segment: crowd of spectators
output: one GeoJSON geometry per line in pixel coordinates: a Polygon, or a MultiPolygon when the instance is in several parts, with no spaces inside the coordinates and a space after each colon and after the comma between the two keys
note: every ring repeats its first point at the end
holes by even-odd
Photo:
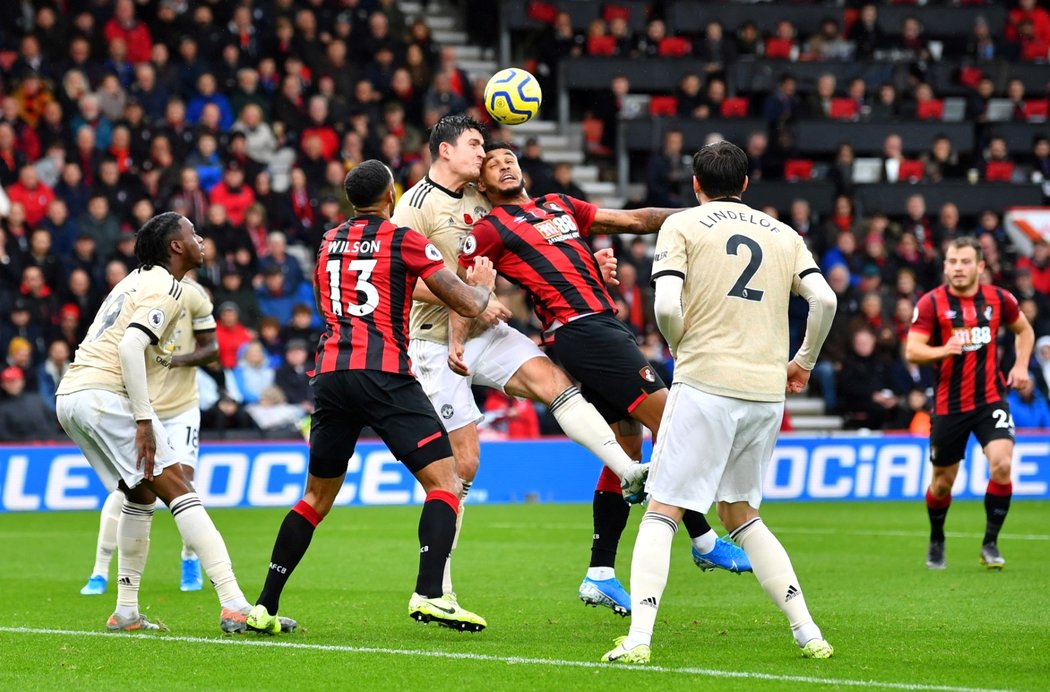
{"type": "MultiPolygon", "coordinates": [[[[400,191],[420,180],[429,164],[425,133],[444,113],[465,112],[492,125],[480,101],[486,75],[468,73],[457,64],[455,48],[437,45],[424,19],[405,16],[395,0],[57,0],[16,3],[0,30],[0,358],[0,440],[42,437],[40,407],[53,410],[55,389],[107,291],[135,267],[134,231],[153,214],[170,209],[188,216],[205,239],[205,263],[196,278],[214,296],[222,375],[202,369],[199,379],[205,428],[249,428],[288,435],[312,408],[306,373],[320,327],[309,282],[320,234],[353,213],[341,191],[344,172],[370,157],[389,163],[400,191]]],[[[855,214],[848,143],[830,160],[815,163],[840,191],[832,209],[812,209],[802,197],[786,209],[768,209],[804,235],[840,297],[840,311],[812,387],[850,426],[907,427],[931,383],[929,370],[905,366],[898,354],[915,299],[939,281],[939,246],[959,233],[980,233],[988,261],[988,279],[1014,289],[1040,336],[1050,334],[1050,257],[1040,244],[1031,258],[1016,256],[1002,228],[1000,209],[963,219],[951,204],[930,210],[916,193],[904,217],[855,214]]],[[[754,179],[782,179],[792,150],[791,125],[797,118],[832,117],[832,103],[852,99],[855,119],[918,118],[930,91],[921,67],[929,61],[967,56],[978,62],[1045,59],[1050,17],[1034,0],[1022,0],[1004,27],[974,26],[974,36],[932,47],[917,26],[902,26],[902,39],[882,37],[869,19],[878,6],[857,7],[855,23],[825,22],[813,36],[801,36],[785,21],[766,37],[754,26],[726,27],[712,21],[700,36],[669,36],[661,14],[669,2],[654,2],[646,29],[635,37],[615,15],[580,32],[557,11],[523,56],[544,81],[552,103],[558,61],[587,53],[647,57],[687,53],[703,58],[705,69],[683,76],[673,112],[688,118],[724,118],[728,65],[755,55],[790,60],[861,57],[916,65],[908,86],[820,79],[813,93],[802,93],[788,76],[767,92],[750,94],[746,112],[767,122],[746,139],[754,179]]],[[[652,239],[614,241],[620,260],[619,313],[665,380],[674,376],[669,354],[654,324],[649,279],[652,239]]],[[[971,161],[936,139],[920,160],[929,180],[989,175],[989,165],[1007,159],[1012,179],[1050,179],[1050,145],[1044,137],[1034,142],[1030,158],[1017,159],[990,138],[971,161]]],[[[689,159],[680,135],[671,129],[639,175],[647,180],[647,204],[692,205],[689,159]]],[[[555,430],[546,413],[494,395],[484,401],[491,435],[526,435],[555,430]]],[[[519,152],[533,193],[562,192],[585,198],[567,163],[549,164],[535,139],[519,152]]],[[[628,84],[621,78],[587,112],[608,125],[597,137],[611,137],[628,84]]],[[[538,328],[524,293],[502,281],[497,292],[514,313],[513,324],[533,336],[538,328]]],[[[881,174],[892,180],[909,174],[898,140],[886,140],[881,174]]],[[[968,104],[978,122],[997,84],[978,77],[968,104]]],[[[1018,103],[1013,117],[1030,118],[1028,102],[1045,95],[1025,94],[1011,81],[1001,93],[1018,103]]],[[[804,311],[794,310],[791,327],[797,342],[804,311]]],[[[1050,339],[1038,349],[1039,364],[1050,362],[1050,339]]],[[[494,128],[494,138],[509,140],[512,133],[494,128]]]]}

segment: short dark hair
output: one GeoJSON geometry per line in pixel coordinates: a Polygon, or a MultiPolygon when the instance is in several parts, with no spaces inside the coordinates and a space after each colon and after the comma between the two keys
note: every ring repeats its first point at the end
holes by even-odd
{"type": "Polygon", "coordinates": [[[386,191],[392,183],[392,174],[385,164],[374,158],[361,163],[348,172],[344,179],[344,188],[348,201],[355,207],[367,206],[378,200],[386,191]]]}
{"type": "Polygon", "coordinates": [[[700,148],[693,157],[693,174],[705,196],[712,198],[731,196],[739,196],[742,192],[748,171],[748,158],[745,152],[735,145],[727,141],[721,140],[700,148]]]}
{"type": "Polygon", "coordinates": [[[976,259],[979,263],[984,260],[983,254],[983,250],[978,239],[974,236],[960,236],[953,239],[949,242],[949,247],[959,249],[972,248],[976,254],[976,259]]]}
{"type": "Polygon", "coordinates": [[[432,158],[437,160],[440,144],[445,143],[454,144],[464,132],[473,129],[479,131],[484,141],[487,137],[487,130],[482,123],[466,115],[458,114],[443,116],[433,128],[430,133],[429,148],[432,158]]]}
{"type": "Polygon", "coordinates": [[[515,147],[511,143],[504,141],[495,141],[493,142],[489,142],[485,144],[484,149],[486,153],[497,150],[508,150],[515,154],[515,147]]]}
{"type": "Polygon", "coordinates": [[[148,269],[154,266],[164,266],[170,258],[170,250],[168,244],[171,238],[179,232],[180,222],[185,217],[175,212],[163,212],[146,221],[136,234],[135,255],[143,269],[148,269]]]}

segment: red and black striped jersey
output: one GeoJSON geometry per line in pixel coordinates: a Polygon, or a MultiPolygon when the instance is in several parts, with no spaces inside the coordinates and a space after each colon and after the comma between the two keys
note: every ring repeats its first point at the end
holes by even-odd
{"type": "Polygon", "coordinates": [[[550,194],[532,200],[525,205],[499,205],[474,225],[470,235],[465,238],[459,260],[462,266],[469,267],[477,256],[487,256],[501,274],[528,292],[546,332],[555,322],[564,324],[581,315],[616,311],[615,304],[606,287],[598,264],[589,246],[581,237],[587,235],[597,211],[597,206],[565,195],[550,194]]]}
{"type": "Polygon", "coordinates": [[[412,291],[418,278],[425,278],[444,267],[441,253],[420,234],[406,227],[399,227],[379,216],[360,216],[326,232],[320,245],[314,279],[325,327],[316,353],[316,370],[317,374],[341,370],[371,370],[411,375],[411,364],[408,354],[408,325],[412,291]]]}
{"type": "Polygon", "coordinates": [[[1005,380],[999,369],[997,339],[1000,327],[1012,325],[1020,318],[1017,301],[1009,292],[994,286],[980,286],[973,297],[963,297],[953,294],[945,284],[926,294],[918,301],[910,331],[929,335],[929,345],[942,346],[954,335],[963,343],[963,353],[942,359],[934,364],[937,381],[934,413],[938,415],[963,413],[1005,399],[1005,380]]]}

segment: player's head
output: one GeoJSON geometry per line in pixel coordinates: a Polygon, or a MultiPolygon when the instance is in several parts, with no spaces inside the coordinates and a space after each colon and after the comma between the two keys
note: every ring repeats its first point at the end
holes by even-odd
{"type": "Polygon", "coordinates": [[[185,272],[198,267],[203,263],[203,241],[196,233],[193,225],[186,217],[174,212],[165,212],[154,216],[145,222],[136,234],[135,255],[144,270],[154,266],[162,266],[181,276],[185,272]]]}
{"type": "Polygon", "coordinates": [[[465,115],[451,115],[441,118],[431,131],[429,145],[432,161],[436,164],[447,167],[451,173],[466,182],[472,182],[479,176],[484,153],[484,144],[486,136],[486,129],[480,122],[465,115]]]}
{"type": "Polygon", "coordinates": [[[985,268],[985,264],[981,245],[975,237],[969,236],[961,236],[949,242],[945,255],[944,264],[944,272],[950,287],[959,292],[965,292],[973,290],[985,268]]]}
{"type": "Polygon", "coordinates": [[[344,179],[344,190],[348,200],[359,214],[378,212],[383,215],[389,215],[395,201],[394,180],[391,170],[379,160],[371,159],[363,162],[348,172],[344,179]]]}
{"type": "Polygon", "coordinates": [[[709,200],[725,197],[739,197],[747,187],[748,158],[744,151],[728,141],[720,140],[700,148],[693,157],[694,192],[698,195],[702,195],[709,200]]]}
{"type": "Polygon", "coordinates": [[[510,144],[503,142],[492,142],[485,146],[486,153],[477,188],[495,205],[520,197],[525,193],[525,187],[524,178],[517,157],[510,144]]]}

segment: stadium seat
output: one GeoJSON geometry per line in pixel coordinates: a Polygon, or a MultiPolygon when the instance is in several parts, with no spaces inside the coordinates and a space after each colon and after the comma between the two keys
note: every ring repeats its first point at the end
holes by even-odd
{"type": "Polygon", "coordinates": [[[616,41],[615,37],[609,36],[592,36],[587,39],[587,54],[593,56],[612,56],[616,48],[616,41]]]}
{"type": "Polygon", "coordinates": [[[1024,114],[1027,121],[1039,123],[1046,122],[1050,113],[1050,99],[1034,99],[1026,100],[1024,104],[1024,114]]]}
{"type": "Polygon", "coordinates": [[[658,47],[658,52],[660,56],[675,57],[681,57],[689,55],[692,51],[692,46],[688,39],[680,37],[668,37],[661,40],[658,47]]]}
{"type": "Polygon", "coordinates": [[[527,18],[547,24],[553,24],[558,12],[558,8],[554,3],[537,1],[534,0],[528,3],[526,10],[527,18]]]}
{"type": "Polygon", "coordinates": [[[813,179],[814,163],[812,160],[804,159],[790,159],[785,162],[784,174],[784,178],[790,182],[807,181],[813,179]]]}
{"type": "Polygon", "coordinates": [[[602,140],[604,128],[604,124],[602,120],[598,118],[585,118],[582,123],[582,127],[586,152],[590,155],[599,156],[607,156],[612,153],[609,148],[602,144],[602,140]]]}
{"type": "Polygon", "coordinates": [[[944,103],[942,99],[932,99],[918,103],[916,117],[920,120],[942,120],[944,111],[944,103]]]}
{"type": "Polygon", "coordinates": [[[649,102],[648,110],[650,115],[655,116],[667,116],[674,117],[677,113],[677,98],[673,96],[653,96],[649,102]]]}
{"type": "Polygon", "coordinates": [[[964,66],[959,69],[958,81],[961,85],[971,89],[975,89],[984,75],[980,68],[972,66],[964,66]]]}
{"type": "Polygon", "coordinates": [[[602,19],[606,22],[610,22],[615,19],[622,19],[629,22],[631,14],[630,8],[614,4],[606,4],[602,10],[602,19]]]}
{"type": "Polygon", "coordinates": [[[857,104],[853,99],[842,97],[836,97],[831,99],[829,114],[830,118],[843,120],[853,120],[857,115],[857,104]]]}
{"type": "Polygon", "coordinates": [[[765,48],[766,48],[765,57],[769,59],[789,59],[793,47],[793,43],[790,39],[772,38],[766,39],[765,48]]]}
{"type": "Polygon", "coordinates": [[[989,161],[985,167],[985,180],[991,182],[1010,182],[1013,173],[1014,167],[1013,162],[1001,161],[989,161]]]}
{"type": "Polygon", "coordinates": [[[922,162],[918,160],[902,160],[900,166],[898,176],[898,182],[907,182],[912,183],[920,181],[924,175],[924,166],[922,162]]]}
{"type": "Polygon", "coordinates": [[[721,105],[720,112],[723,118],[744,118],[748,116],[749,110],[749,100],[744,97],[733,97],[725,99],[721,105]]]}

